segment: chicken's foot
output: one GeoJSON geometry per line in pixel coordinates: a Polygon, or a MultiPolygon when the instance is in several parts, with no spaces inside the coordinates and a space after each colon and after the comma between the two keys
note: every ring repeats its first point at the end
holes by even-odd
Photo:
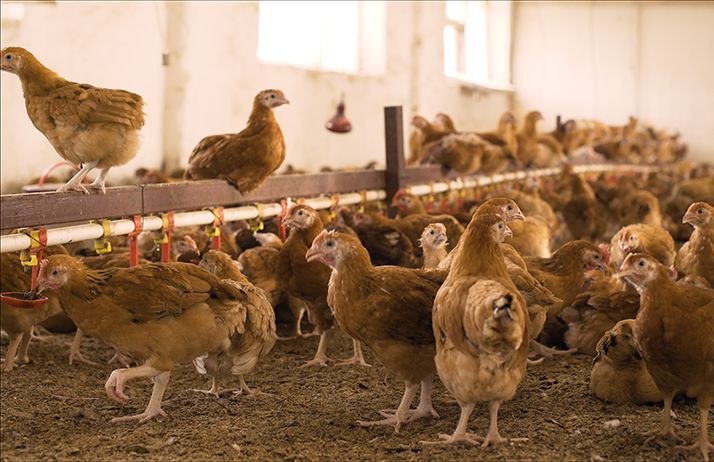
{"type": "Polygon", "coordinates": [[[433,407],[432,402],[431,395],[433,387],[434,376],[430,375],[421,382],[421,390],[419,403],[416,409],[408,412],[407,423],[420,418],[427,417],[439,418],[440,417],[433,407]]]}
{"type": "Polygon", "coordinates": [[[88,194],[89,192],[81,183],[84,178],[88,175],[90,171],[96,167],[97,163],[96,161],[94,162],[83,163],[81,168],[79,172],[72,177],[67,183],[57,189],[56,192],[60,193],[64,192],[73,191],[81,191],[88,194]]]}
{"type": "Polygon", "coordinates": [[[352,357],[346,360],[337,362],[336,361],[335,366],[352,365],[359,365],[368,367],[372,366],[366,362],[363,355],[361,344],[357,339],[353,339],[353,350],[354,352],[352,357]]]}
{"type": "Polygon", "coordinates": [[[554,348],[549,347],[542,344],[534,340],[530,340],[530,345],[531,351],[539,354],[544,357],[549,357],[563,355],[567,355],[577,353],[578,349],[577,348],[573,348],[566,350],[561,350],[554,348]]]}
{"type": "Polygon", "coordinates": [[[31,359],[28,352],[30,343],[32,336],[33,328],[30,328],[30,330],[22,333],[22,338],[18,350],[17,361],[22,364],[27,364],[31,363],[31,359]]]}
{"type": "Polygon", "coordinates": [[[22,334],[10,335],[10,342],[7,349],[5,358],[4,358],[2,367],[2,371],[6,372],[10,372],[14,368],[15,364],[16,356],[19,345],[22,338],[22,334]]]}
{"type": "Polygon", "coordinates": [[[326,355],[327,343],[326,344],[327,331],[323,331],[320,336],[320,338],[317,351],[313,359],[299,367],[302,368],[313,366],[327,366],[327,362],[332,360],[326,355]]]}
{"type": "Polygon", "coordinates": [[[416,394],[419,385],[416,383],[405,382],[405,391],[396,413],[391,415],[381,410],[380,413],[387,418],[377,421],[357,421],[358,425],[363,426],[390,425],[394,427],[396,433],[398,433],[402,425],[406,420],[411,403],[416,394]]]}
{"type": "Polygon", "coordinates": [[[52,341],[55,340],[55,335],[43,327],[38,325],[34,325],[32,332],[32,339],[42,342],[52,341]]]}
{"type": "Polygon", "coordinates": [[[108,172],[110,168],[103,168],[100,172],[96,179],[89,185],[89,189],[98,191],[105,195],[106,192],[105,183],[108,172]]]}
{"type": "Polygon", "coordinates": [[[711,407],[711,403],[700,403],[700,416],[701,428],[699,436],[692,445],[684,446],[678,446],[678,448],[686,450],[699,450],[702,454],[704,461],[709,461],[709,452],[714,451],[714,445],[708,441],[708,415],[711,407]]]}
{"type": "Polygon", "coordinates": [[[475,403],[461,404],[460,402],[461,412],[457,427],[452,435],[442,434],[438,434],[439,440],[433,441],[420,441],[421,444],[430,445],[452,444],[460,442],[465,442],[474,445],[481,444],[483,438],[474,435],[466,432],[468,421],[475,407],[475,403]]]}
{"type": "Polygon", "coordinates": [[[664,398],[663,397],[664,407],[661,416],[661,426],[659,430],[649,432],[644,436],[649,436],[646,440],[644,444],[647,445],[659,439],[665,438],[680,441],[684,441],[682,437],[677,436],[674,431],[674,427],[671,421],[671,408],[674,395],[674,392],[669,392],[667,393],[663,392],[664,398]]]}
{"type": "Polygon", "coordinates": [[[499,401],[490,401],[488,407],[489,407],[490,421],[489,429],[487,434],[483,440],[482,447],[487,447],[490,445],[496,446],[495,445],[507,442],[523,442],[528,441],[528,438],[503,438],[499,433],[497,424],[498,412],[501,402],[499,401]]]}
{"type": "MultiPolygon", "coordinates": [[[[136,368],[126,369],[122,371],[130,371],[134,369],[148,368],[145,370],[157,373],[153,377],[154,385],[149,404],[143,413],[131,416],[126,416],[113,418],[110,422],[115,423],[136,420],[142,423],[156,416],[166,416],[166,414],[161,408],[162,399],[168,384],[170,376],[170,371],[161,372],[148,366],[141,366],[136,368]]],[[[140,375],[134,375],[128,378],[138,377],[140,375]]],[[[146,372],[142,372],[143,377],[147,375],[146,372]]]]}
{"type": "Polygon", "coordinates": [[[69,364],[71,365],[75,361],[97,366],[99,364],[87,359],[82,355],[80,350],[81,344],[83,338],[83,334],[82,330],[78,328],[75,333],[75,336],[70,344],[69,357],[69,364]]]}
{"type": "Polygon", "coordinates": [[[107,365],[116,362],[120,364],[125,367],[129,367],[132,362],[132,358],[122,353],[122,352],[115,348],[115,354],[107,361],[107,365]]]}

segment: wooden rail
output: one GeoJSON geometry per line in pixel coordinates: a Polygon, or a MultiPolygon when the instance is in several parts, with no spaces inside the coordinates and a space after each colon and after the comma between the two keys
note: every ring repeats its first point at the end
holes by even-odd
{"type": "Polygon", "coordinates": [[[1,195],[0,200],[0,229],[4,230],[29,227],[47,226],[152,214],[169,211],[197,210],[216,207],[277,201],[284,198],[315,197],[327,194],[336,194],[370,190],[385,190],[389,202],[397,191],[412,185],[423,184],[458,178],[457,174],[444,175],[441,166],[405,166],[403,116],[401,106],[384,107],[386,170],[369,170],[298,175],[275,175],[270,177],[263,186],[245,196],[223,180],[212,180],[115,187],[107,188],[106,194],[59,193],[47,192],[1,195]]]}

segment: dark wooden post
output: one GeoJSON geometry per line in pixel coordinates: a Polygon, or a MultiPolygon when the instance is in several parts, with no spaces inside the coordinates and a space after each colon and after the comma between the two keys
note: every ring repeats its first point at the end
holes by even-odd
{"type": "Polygon", "coordinates": [[[403,118],[401,106],[384,107],[386,162],[385,180],[386,186],[387,204],[391,204],[392,197],[404,186],[405,172],[404,140],[403,131],[403,118]]]}

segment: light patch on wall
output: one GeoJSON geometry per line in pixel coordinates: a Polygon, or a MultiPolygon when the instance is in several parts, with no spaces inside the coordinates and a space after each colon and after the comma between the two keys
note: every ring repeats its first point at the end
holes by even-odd
{"type": "Polygon", "coordinates": [[[257,56],[263,62],[274,64],[282,64],[319,70],[353,74],[379,74],[385,71],[385,7],[383,2],[358,2],[354,1],[324,2],[261,1],[259,5],[259,30],[257,56]]]}

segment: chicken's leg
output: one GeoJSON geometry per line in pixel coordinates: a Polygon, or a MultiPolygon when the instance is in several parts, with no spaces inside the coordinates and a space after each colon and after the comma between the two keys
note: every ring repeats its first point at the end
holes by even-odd
{"type": "Polygon", "coordinates": [[[490,401],[488,406],[490,415],[490,423],[488,432],[486,436],[483,440],[482,447],[487,447],[490,445],[494,446],[498,444],[510,441],[515,442],[521,442],[528,441],[528,438],[504,438],[499,434],[497,425],[498,411],[500,407],[501,401],[490,401]]]}
{"type": "Polygon", "coordinates": [[[2,368],[3,372],[9,372],[14,368],[18,347],[22,338],[22,334],[10,334],[10,342],[7,349],[2,368]]]}
{"type": "Polygon", "coordinates": [[[90,184],[89,188],[91,189],[100,191],[103,195],[106,191],[105,184],[106,177],[110,168],[103,168],[100,172],[94,181],[90,184]]]}
{"type": "Polygon", "coordinates": [[[421,391],[419,403],[417,407],[413,412],[409,412],[407,423],[417,419],[425,417],[430,417],[439,418],[439,414],[433,408],[431,396],[433,385],[434,375],[430,375],[421,382],[421,391]]]}
{"type": "Polygon", "coordinates": [[[299,367],[301,368],[318,365],[319,366],[327,366],[327,362],[332,360],[326,355],[327,342],[326,344],[327,333],[327,329],[321,333],[317,351],[314,358],[299,367]]]}
{"type": "Polygon", "coordinates": [[[360,426],[364,426],[387,425],[394,426],[396,434],[398,433],[402,424],[406,420],[411,403],[417,392],[419,385],[418,383],[405,382],[405,392],[395,414],[390,414],[384,411],[380,411],[380,413],[387,418],[377,421],[356,421],[360,426]]]}
{"type": "Polygon", "coordinates": [[[118,417],[111,420],[112,423],[124,422],[126,421],[137,420],[142,423],[158,415],[165,416],[167,415],[161,408],[162,399],[168,384],[170,376],[170,371],[165,371],[153,376],[154,385],[149,404],[143,413],[131,416],[118,417]]]}
{"type": "Polygon", "coordinates": [[[674,431],[674,428],[671,421],[671,409],[673,398],[676,392],[672,391],[662,391],[664,404],[663,411],[661,415],[661,425],[660,429],[653,432],[648,433],[649,437],[645,442],[645,444],[649,444],[653,441],[662,437],[675,439],[676,440],[682,440],[682,438],[677,436],[674,431]]]}
{"type": "Polygon", "coordinates": [[[708,417],[711,406],[711,402],[699,400],[699,404],[701,428],[699,437],[697,439],[692,445],[686,446],[679,446],[680,448],[688,450],[693,450],[697,449],[701,451],[704,461],[709,461],[709,452],[714,450],[714,446],[709,442],[708,433],[708,417]]]}
{"type": "Polygon", "coordinates": [[[23,332],[21,341],[19,345],[19,349],[17,357],[18,362],[25,364],[29,364],[31,361],[28,350],[29,350],[29,345],[32,338],[33,327],[29,331],[23,332]]]}
{"type": "Polygon", "coordinates": [[[363,355],[361,344],[357,339],[353,339],[353,350],[354,352],[352,357],[346,360],[335,363],[335,366],[352,365],[359,365],[368,367],[372,366],[366,362],[363,355]]]}
{"type": "Polygon", "coordinates": [[[81,362],[92,365],[96,365],[98,364],[83,357],[80,350],[81,344],[83,337],[83,333],[81,329],[77,328],[75,335],[70,345],[69,356],[69,364],[71,365],[75,360],[81,362]]]}
{"type": "Polygon", "coordinates": [[[466,442],[475,445],[480,444],[483,439],[466,432],[469,419],[475,407],[475,403],[469,403],[465,404],[459,403],[461,408],[461,413],[457,427],[452,435],[442,434],[438,435],[440,439],[439,441],[420,441],[420,443],[429,445],[446,444],[450,444],[460,442],[466,442]]]}
{"type": "Polygon", "coordinates": [[[88,175],[90,171],[96,167],[97,163],[96,161],[94,162],[83,163],[82,167],[78,173],[74,176],[64,185],[59,188],[55,191],[60,193],[74,190],[81,191],[88,194],[88,191],[81,183],[84,178],[88,175]]]}

